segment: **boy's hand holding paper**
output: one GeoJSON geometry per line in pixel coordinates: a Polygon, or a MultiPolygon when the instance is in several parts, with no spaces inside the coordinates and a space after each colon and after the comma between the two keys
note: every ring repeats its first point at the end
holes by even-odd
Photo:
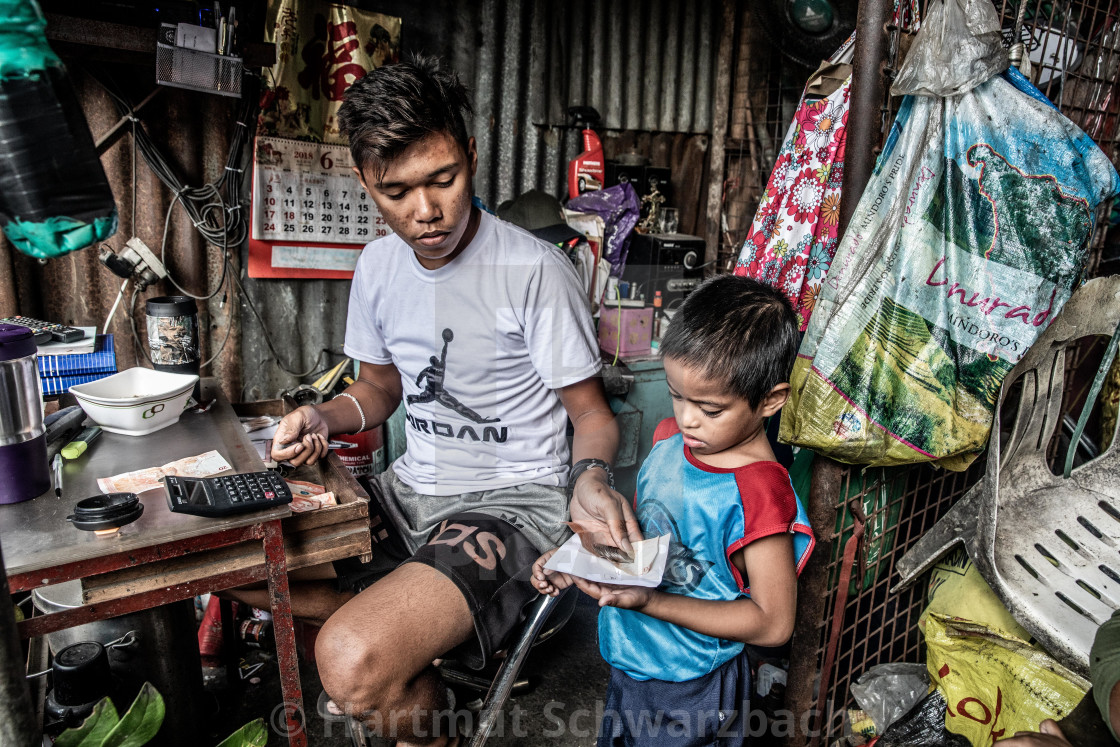
{"type": "Polygon", "coordinates": [[[633,561],[627,562],[611,561],[590,552],[583,547],[580,538],[576,533],[552,555],[543,567],[548,570],[567,574],[598,583],[656,588],[660,584],[667,560],[670,534],[634,543],[633,561]]]}

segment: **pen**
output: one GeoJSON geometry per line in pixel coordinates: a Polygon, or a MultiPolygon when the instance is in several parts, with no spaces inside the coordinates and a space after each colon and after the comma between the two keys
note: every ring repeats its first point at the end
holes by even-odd
{"type": "Polygon", "coordinates": [[[61,455],[56,454],[52,464],[54,480],[54,490],[57,498],[61,498],[62,486],[62,459],[61,455]]]}
{"type": "MultiPolygon", "coordinates": [[[[352,448],[356,445],[354,443],[331,440],[327,443],[328,449],[345,449],[352,448]]],[[[296,444],[301,443],[301,441],[278,445],[278,450],[285,450],[296,444]]]]}

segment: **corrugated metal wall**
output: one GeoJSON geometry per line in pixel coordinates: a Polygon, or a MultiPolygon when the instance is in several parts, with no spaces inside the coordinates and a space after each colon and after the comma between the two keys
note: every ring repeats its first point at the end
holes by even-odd
{"type": "MultiPolygon", "coordinates": [[[[607,155],[623,150],[643,152],[656,165],[674,166],[681,196],[698,203],[682,206],[682,226],[689,227],[703,214],[701,199],[711,121],[719,1],[630,0],[604,1],[485,0],[477,3],[436,0],[430,3],[361,0],[358,5],[403,17],[402,48],[437,53],[449,58],[473,93],[475,116],[472,125],[481,158],[475,193],[491,207],[534,187],[560,196],[566,192],[566,163],[581,150],[579,132],[567,126],[567,107],[586,104],[600,110],[607,155]]],[[[300,371],[338,361],[343,339],[349,281],[257,281],[242,279],[286,369],[300,371]]],[[[96,250],[88,249],[42,267],[0,244],[0,314],[25,313],[72,323],[101,324],[120,284],[96,260],[96,250]]],[[[213,177],[223,160],[235,103],[210,95],[169,90],[145,110],[141,117],[158,142],[167,144],[192,185],[213,177]]],[[[231,290],[222,304],[222,293],[203,312],[206,357],[219,345],[229,322],[235,325],[233,335],[211,372],[222,376],[228,395],[235,400],[269,398],[298,381],[275,364],[260,323],[231,290]]],[[[134,232],[156,249],[170,196],[141,163],[138,170],[141,187],[134,230],[130,213],[132,178],[127,134],[103,159],[122,213],[121,232],[109,242],[118,248],[134,232]]],[[[181,273],[199,281],[192,289],[202,293],[205,279],[216,282],[217,248],[205,249],[178,212],[167,250],[181,273]]],[[[95,138],[117,119],[111,106],[82,75],[83,60],[69,58],[95,138]]],[[[114,330],[122,368],[134,365],[128,329],[119,311],[114,330]]],[[[144,297],[173,292],[168,288],[146,293],[144,297]]]]}
{"type": "Polygon", "coordinates": [[[476,192],[492,206],[534,187],[559,195],[566,190],[566,163],[581,150],[580,132],[568,126],[567,107],[583,104],[598,109],[607,140],[617,131],[705,134],[711,131],[712,82],[715,72],[715,24],[720,4],[714,0],[684,3],[671,0],[632,0],[613,2],[574,0],[567,2],[488,0],[459,9],[459,27],[475,31],[458,35],[450,57],[474,93],[476,108],[474,132],[479,144],[480,168],[476,192]]]}
{"type": "MultiPolygon", "coordinates": [[[[715,25],[721,5],[715,0],[684,3],[671,0],[630,0],[615,2],[522,0],[489,0],[443,6],[451,18],[442,20],[452,31],[443,49],[425,49],[446,55],[471,90],[476,114],[470,127],[478,143],[480,165],[475,186],[476,194],[491,207],[533,188],[565,195],[567,162],[581,150],[580,133],[568,126],[568,106],[593,105],[603,117],[604,144],[608,151],[638,149],[661,165],[690,163],[694,182],[700,182],[711,124],[712,83],[715,72],[715,25]]],[[[341,353],[349,283],[337,281],[250,281],[247,286],[274,337],[285,341],[284,360],[289,369],[307,369],[322,350],[341,353]]],[[[246,311],[242,342],[246,399],[269,397],[296,381],[274,366],[256,320],[246,311]]],[[[703,212],[695,205],[682,216],[682,225],[703,212]]],[[[405,17],[403,36],[407,48],[409,19],[405,17]]]]}
{"type": "MultiPolygon", "coordinates": [[[[122,282],[98,261],[98,247],[91,247],[42,264],[22,254],[0,236],[0,316],[17,314],[101,329],[122,282]]],[[[164,89],[141,113],[146,129],[190,185],[214,180],[222,171],[236,109],[228,99],[185,92],[177,89],[164,89]]],[[[118,233],[106,242],[118,249],[132,235],[140,237],[159,255],[165,215],[172,200],[172,195],[138,156],[135,181],[132,168],[132,142],[127,130],[101,158],[120,213],[118,233]],[[132,213],[132,189],[136,185],[136,214],[132,213]]],[[[221,270],[219,249],[208,248],[178,206],[173,213],[164,258],[171,275],[190,292],[203,296],[216,286],[221,270]]],[[[210,374],[221,377],[232,391],[239,387],[242,367],[238,353],[240,330],[233,293],[199,303],[204,359],[209,357],[233,324],[225,352],[210,369],[210,374]]],[[[95,140],[118,121],[118,112],[105,92],[87,72],[95,66],[101,75],[110,69],[98,62],[87,66],[70,63],[70,74],[95,140]]],[[[145,353],[136,351],[127,314],[131,292],[127,292],[109,330],[114,333],[118,365],[122,370],[137,365],[145,353]]],[[[135,316],[141,339],[146,340],[144,328],[144,298],[177,292],[164,282],[137,299],[135,316]]],[[[155,85],[147,82],[144,95],[155,85]]]]}

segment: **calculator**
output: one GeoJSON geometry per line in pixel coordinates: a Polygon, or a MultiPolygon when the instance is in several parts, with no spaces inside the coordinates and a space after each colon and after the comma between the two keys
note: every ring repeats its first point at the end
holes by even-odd
{"type": "Polygon", "coordinates": [[[86,333],[81,329],[51,322],[19,316],[4,318],[0,318],[0,323],[23,326],[32,330],[37,346],[52,341],[67,343],[83,339],[86,333]]]}
{"type": "Polygon", "coordinates": [[[252,473],[220,475],[203,478],[189,478],[171,475],[164,478],[164,482],[168,505],[171,511],[209,517],[222,517],[260,510],[290,503],[293,498],[290,489],[280,476],[270,470],[252,473]]]}

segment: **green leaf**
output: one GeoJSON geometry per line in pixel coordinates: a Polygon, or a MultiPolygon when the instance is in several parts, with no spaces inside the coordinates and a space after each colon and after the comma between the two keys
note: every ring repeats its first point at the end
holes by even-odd
{"type": "Polygon", "coordinates": [[[133,703],[120,721],[100,744],[100,747],[140,747],[148,743],[160,729],[165,715],[165,706],[162,696],[150,683],[145,682],[133,703]]]}
{"type": "Polygon", "coordinates": [[[101,747],[105,738],[109,733],[120,721],[115,707],[107,696],[96,704],[90,716],[78,727],[68,729],[61,733],[55,742],[55,747],[101,747]]]}
{"type": "Polygon", "coordinates": [[[266,747],[268,739],[268,733],[263,719],[258,719],[245,725],[221,742],[217,747],[266,747]]]}

